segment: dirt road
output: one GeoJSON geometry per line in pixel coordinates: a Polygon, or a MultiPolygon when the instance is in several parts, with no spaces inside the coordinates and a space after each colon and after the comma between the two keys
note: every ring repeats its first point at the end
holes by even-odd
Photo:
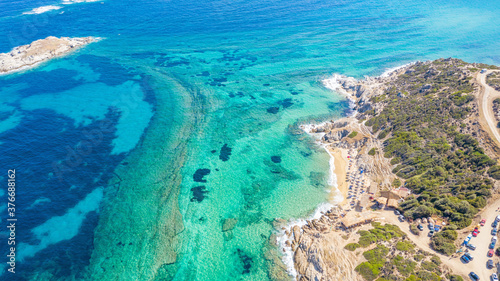
{"type": "Polygon", "coordinates": [[[481,88],[480,93],[478,99],[479,104],[480,122],[488,133],[496,143],[499,148],[500,146],[500,133],[497,127],[497,123],[493,109],[493,102],[495,98],[500,98],[500,93],[486,83],[486,76],[493,71],[489,70],[484,73],[477,73],[475,77],[476,81],[480,84],[481,88]]]}
{"type": "MultiPolygon", "coordinates": [[[[476,270],[471,267],[471,263],[465,266],[460,260],[460,255],[454,255],[454,257],[449,257],[436,252],[430,247],[430,239],[428,236],[429,230],[425,224],[424,231],[420,232],[420,235],[415,235],[409,230],[409,225],[406,221],[402,222],[399,221],[393,211],[387,211],[383,210],[385,211],[381,211],[381,215],[382,221],[399,226],[401,230],[405,232],[410,240],[417,245],[417,247],[421,249],[430,253],[434,254],[439,257],[444,264],[455,274],[462,275],[463,277],[467,277],[465,280],[469,280],[467,276],[470,272],[476,270]]],[[[481,276],[481,280],[489,280],[482,277],[481,276]]]]}
{"type": "MultiPolygon", "coordinates": [[[[486,264],[487,260],[490,259],[487,255],[489,245],[492,237],[491,234],[491,224],[500,213],[497,209],[500,208],[500,198],[490,203],[490,204],[478,214],[480,220],[484,218],[486,222],[485,226],[481,228],[478,236],[471,239],[470,243],[474,244],[477,247],[475,251],[469,251],[474,258],[474,260],[467,264],[464,264],[460,259],[461,253],[460,255],[456,254],[452,257],[445,256],[434,251],[430,246],[430,240],[428,236],[429,231],[426,226],[419,236],[412,234],[409,228],[409,224],[406,222],[400,222],[394,214],[393,211],[381,211],[380,217],[387,222],[393,224],[397,225],[408,235],[409,239],[421,249],[437,255],[441,260],[453,273],[462,275],[467,278],[464,280],[469,280],[468,274],[472,271],[476,273],[480,278],[480,280],[490,280],[490,275],[494,272],[494,269],[487,269],[486,264]]],[[[497,256],[491,257],[496,265],[500,260],[497,256]]],[[[475,223],[467,229],[469,234],[475,225],[475,223]]],[[[500,246],[500,241],[495,247],[495,248],[500,246]]]]}

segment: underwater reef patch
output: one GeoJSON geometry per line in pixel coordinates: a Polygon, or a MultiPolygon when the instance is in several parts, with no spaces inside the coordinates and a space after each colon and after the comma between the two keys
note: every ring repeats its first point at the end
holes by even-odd
{"type": "Polygon", "coordinates": [[[281,161],[282,161],[280,156],[271,156],[271,158],[272,162],[277,163],[281,163],[281,161]]]}
{"type": "Polygon", "coordinates": [[[277,114],[279,111],[279,107],[269,107],[267,110],[268,113],[277,114]]]}
{"type": "Polygon", "coordinates": [[[207,182],[204,178],[204,176],[209,175],[211,171],[210,172],[210,169],[203,168],[205,169],[199,169],[194,173],[193,178],[195,182],[203,182],[203,183],[207,182]]]}
{"type": "Polygon", "coordinates": [[[219,158],[220,159],[223,161],[228,161],[230,157],[232,149],[231,147],[230,147],[226,144],[224,144],[220,151],[219,158]]]}
{"type": "Polygon", "coordinates": [[[197,201],[199,203],[203,201],[206,197],[205,194],[208,193],[205,186],[199,186],[191,188],[192,194],[193,192],[193,196],[190,201],[193,202],[197,201]]]}
{"type": "Polygon", "coordinates": [[[243,270],[242,273],[245,274],[249,274],[252,266],[253,261],[251,257],[250,257],[246,254],[240,249],[237,249],[237,254],[243,266],[243,270]]]}

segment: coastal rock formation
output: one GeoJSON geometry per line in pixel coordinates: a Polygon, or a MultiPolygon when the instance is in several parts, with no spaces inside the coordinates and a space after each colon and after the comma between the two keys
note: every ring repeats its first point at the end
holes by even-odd
{"type": "Polygon", "coordinates": [[[353,252],[348,252],[344,251],[346,240],[340,238],[340,233],[337,229],[338,223],[338,213],[341,209],[333,208],[324,213],[317,219],[307,220],[305,225],[301,226],[297,225],[290,225],[282,229],[282,233],[287,239],[285,242],[285,248],[291,250],[296,280],[302,281],[315,280],[351,280],[355,281],[363,279],[353,270],[358,259],[353,252]]]}
{"type": "Polygon", "coordinates": [[[8,53],[4,53],[0,54],[0,74],[4,74],[14,72],[33,67],[42,62],[64,55],[90,43],[98,41],[100,38],[92,37],[75,38],[63,37],[59,38],[51,36],[35,41],[30,44],[16,47],[8,53]]]}
{"type": "MultiPolygon", "coordinates": [[[[439,207],[439,200],[448,201],[450,187],[454,189],[454,196],[459,198],[461,206],[474,206],[480,208],[487,206],[490,194],[498,192],[500,176],[498,162],[500,137],[488,131],[492,127],[488,122],[488,116],[481,112],[481,102],[491,107],[494,99],[491,93],[488,105],[488,90],[483,90],[485,82],[478,72],[481,67],[495,72],[498,67],[479,64],[471,64],[455,59],[440,59],[432,62],[416,62],[394,70],[378,77],[359,80],[338,75],[324,82],[325,86],[349,97],[354,107],[354,113],[349,117],[314,125],[301,125],[302,130],[315,137],[318,144],[327,150],[332,158],[348,159],[349,172],[337,174],[338,191],[342,192],[342,179],[348,180],[350,187],[342,194],[351,204],[340,203],[340,224],[329,216],[331,210],[317,219],[293,223],[282,230],[281,246],[284,253],[284,261],[293,262],[293,268],[289,267],[289,272],[298,280],[362,280],[358,273],[364,276],[366,280],[387,279],[394,274],[391,268],[368,278],[363,268],[353,269],[364,260],[356,259],[354,252],[344,250],[350,235],[357,235],[353,228],[361,225],[359,218],[373,217],[382,220],[381,213],[368,211],[368,207],[397,207],[409,220],[422,218],[436,224],[429,215],[439,207]],[[404,201],[381,203],[376,198],[402,185],[413,194],[404,201]],[[436,193],[430,199],[426,198],[424,208],[415,197],[428,189],[436,193]],[[471,178],[462,183],[464,172],[471,178]],[[427,214],[418,211],[427,208],[431,211],[427,214]],[[422,169],[422,159],[426,159],[425,169],[422,169]],[[452,183],[462,182],[460,188],[452,183]],[[345,230],[341,240],[340,228],[345,230]],[[475,194],[468,198],[462,194],[475,194]],[[454,162],[449,159],[461,159],[454,162]],[[476,181],[482,185],[473,185],[476,181]],[[337,156],[332,154],[341,151],[337,156]]],[[[451,208],[439,219],[448,220],[451,231],[469,226],[477,209],[472,209],[466,216],[457,208],[451,208]]],[[[456,252],[453,239],[449,239],[449,248],[441,248],[436,243],[431,249],[446,256],[456,252]]],[[[343,166],[335,164],[335,169],[343,166]]],[[[498,111],[497,103],[493,108],[498,111]]],[[[424,249],[429,245],[419,246],[424,249]]],[[[393,250],[390,255],[395,256],[393,250]]]]}

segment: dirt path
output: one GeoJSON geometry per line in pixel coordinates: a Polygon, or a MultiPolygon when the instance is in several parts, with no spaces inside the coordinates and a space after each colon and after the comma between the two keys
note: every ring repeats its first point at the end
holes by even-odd
{"type": "MultiPolygon", "coordinates": [[[[469,234],[478,222],[482,219],[486,219],[486,223],[477,237],[471,239],[470,243],[474,244],[477,247],[475,251],[469,251],[474,258],[472,262],[465,264],[460,260],[461,254],[456,254],[450,257],[435,252],[430,246],[430,240],[428,236],[429,231],[426,226],[423,232],[418,236],[411,233],[408,223],[399,221],[392,211],[381,211],[380,213],[382,220],[392,224],[398,225],[408,236],[410,240],[414,243],[421,249],[437,255],[446,266],[455,274],[463,275],[468,281],[470,278],[466,276],[472,271],[479,275],[480,280],[489,280],[492,273],[496,271],[492,269],[487,269],[486,263],[489,257],[487,257],[488,247],[492,238],[491,233],[491,224],[497,215],[500,215],[500,211],[496,210],[500,208],[500,198],[496,198],[495,200],[488,204],[488,206],[479,213],[476,219],[470,227],[459,232],[459,240],[462,241],[465,236],[469,234]]],[[[492,259],[496,265],[500,260],[498,257],[494,256],[492,259]]],[[[498,242],[496,247],[500,246],[498,242]]]]}
{"type": "Polygon", "coordinates": [[[500,93],[486,83],[486,76],[493,71],[489,70],[484,73],[479,73],[475,75],[475,79],[480,85],[481,89],[478,97],[479,105],[479,110],[480,116],[479,121],[483,127],[490,135],[499,148],[500,146],[500,133],[497,127],[497,123],[493,109],[493,102],[495,98],[500,98],[500,93]]]}
{"type": "MultiPolygon", "coordinates": [[[[430,240],[428,236],[429,231],[426,224],[424,230],[425,231],[420,232],[420,235],[415,235],[410,231],[408,222],[400,222],[397,218],[393,211],[381,211],[381,219],[391,224],[394,224],[400,227],[400,229],[406,233],[411,241],[416,244],[418,248],[428,252],[434,254],[439,257],[444,264],[455,274],[461,275],[466,278],[465,280],[470,279],[467,276],[470,272],[476,270],[471,268],[471,263],[465,266],[460,260],[460,255],[454,255],[453,257],[449,257],[436,252],[430,247],[430,240]]],[[[485,278],[481,277],[481,280],[488,280],[485,278]]],[[[478,273],[477,271],[474,272],[478,273]]]]}

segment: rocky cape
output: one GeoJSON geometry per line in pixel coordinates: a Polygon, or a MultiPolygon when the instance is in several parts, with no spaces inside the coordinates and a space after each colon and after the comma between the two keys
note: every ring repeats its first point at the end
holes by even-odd
{"type": "Polygon", "coordinates": [[[9,52],[0,54],[0,74],[7,74],[35,67],[37,65],[48,60],[65,55],[91,43],[99,41],[101,39],[97,37],[89,37],[75,38],[63,37],[59,38],[51,36],[35,41],[30,44],[16,47],[9,52]]]}
{"type": "MultiPolygon", "coordinates": [[[[481,64],[470,64],[454,59],[442,59],[434,61],[415,62],[387,72],[378,77],[368,77],[359,80],[354,78],[338,75],[323,81],[324,86],[346,96],[353,102],[353,112],[351,116],[337,120],[324,122],[320,124],[305,124],[300,126],[303,130],[294,130],[298,134],[307,133],[314,136],[321,146],[350,151],[352,165],[363,169],[368,180],[372,183],[368,192],[375,195],[381,190],[390,190],[396,177],[392,170],[397,166],[384,156],[384,142],[389,138],[390,134],[381,135],[384,128],[377,130],[366,124],[367,120],[382,113],[388,102],[383,99],[391,93],[394,100],[402,100],[409,99],[411,93],[405,91],[416,83],[410,79],[416,77],[423,81],[413,93],[431,93],[435,85],[441,85],[441,79],[434,83],[425,79],[435,77],[444,71],[440,67],[446,66],[457,68],[462,76],[454,79],[464,83],[471,83],[472,88],[469,94],[477,99],[479,91],[474,79],[466,79],[485,66],[481,64]]],[[[364,280],[355,270],[356,265],[364,260],[361,255],[353,255],[353,251],[345,251],[344,246],[349,242],[341,236],[348,237],[349,231],[343,231],[338,218],[346,211],[344,206],[337,206],[329,210],[322,212],[320,216],[306,221],[285,222],[276,227],[278,234],[278,244],[284,254],[282,258],[286,263],[288,257],[288,273],[296,280],[302,281],[317,280],[364,280]]],[[[472,135],[489,156],[496,158],[498,148],[492,143],[491,139],[477,120],[479,116],[477,102],[470,102],[468,115],[461,121],[450,118],[449,123],[457,128],[458,133],[472,135]]],[[[351,213],[358,214],[358,210],[351,209],[351,213]]]]}

